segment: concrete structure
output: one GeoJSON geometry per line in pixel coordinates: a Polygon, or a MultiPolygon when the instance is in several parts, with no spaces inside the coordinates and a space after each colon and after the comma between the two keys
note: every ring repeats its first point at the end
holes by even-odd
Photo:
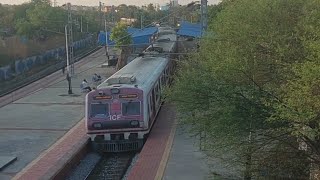
{"type": "Polygon", "coordinates": [[[162,11],[166,11],[169,10],[169,5],[162,5],[164,6],[160,6],[160,10],[162,11]]]}
{"type": "Polygon", "coordinates": [[[176,7],[179,6],[178,1],[179,0],[171,0],[170,2],[172,7],[176,7]]]}
{"type": "Polygon", "coordinates": [[[134,23],[136,20],[137,22],[137,19],[131,18],[120,18],[120,21],[128,25],[130,25],[134,23]]]}
{"type": "Polygon", "coordinates": [[[102,11],[105,12],[111,12],[115,10],[115,7],[113,6],[103,6],[102,11]]]}

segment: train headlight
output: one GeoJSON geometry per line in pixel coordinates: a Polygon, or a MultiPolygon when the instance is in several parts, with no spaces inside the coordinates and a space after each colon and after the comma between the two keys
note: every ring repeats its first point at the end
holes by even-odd
{"type": "Polygon", "coordinates": [[[139,121],[135,120],[134,120],[130,122],[130,125],[133,126],[138,126],[139,125],[139,121]]]}
{"type": "Polygon", "coordinates": [[[100,123],[95,123],[91,126],[93,126],[93,128],[97,129],[101,129],[102,128],[102,124],[100,123]]]}

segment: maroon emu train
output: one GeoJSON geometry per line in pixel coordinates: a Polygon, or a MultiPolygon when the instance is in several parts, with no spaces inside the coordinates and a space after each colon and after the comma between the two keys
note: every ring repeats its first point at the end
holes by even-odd
{"type": "MultiPolygon", "coordinates": [[[[170,55],[162,53],[169,52],[174,52],[176,48],[176,33],[171,34],[165,33],[165,38],[171,41],[160,41],[154,44],[158,50],[162,48],[161,53],[158,51],[154,53],[147,53],[142,57],[138,57],[132,61],[123,68],[110,77],[98,86],[97,89],[87,94],[85,112],[87,133],[90,137],[95,150],[107,152],[116,152],[137,150],[141,148],[146,137],[150,131],[155,121],[156,117],[161,105],[161,98],[164,87],[169,84],[174,68],[174,64],[170,59],[170,55]]],[[[158,39],[161,39],[161,34],[159,34],[158,39]]]]}

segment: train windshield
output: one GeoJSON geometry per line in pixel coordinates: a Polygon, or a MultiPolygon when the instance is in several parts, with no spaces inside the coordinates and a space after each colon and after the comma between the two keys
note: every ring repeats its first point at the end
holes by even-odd
{"type": "Polygon", "coordinates": [[[126,116],[131,115],[140,115],[140,102],[125,102],[123,103],[122,104],[122,115],[126,116]]]}
{"type": "Polygon", "coordinates": [[[91,117],[98,118],[107,118],[108,115],[109,117],[109,108],[108,104],[92,104],[91,107],[91,117]]]}

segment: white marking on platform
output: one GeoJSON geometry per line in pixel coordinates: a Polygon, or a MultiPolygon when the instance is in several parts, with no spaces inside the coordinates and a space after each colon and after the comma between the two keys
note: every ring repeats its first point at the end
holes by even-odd
{"type": "Polygon", "coordinates": [[[9,156],[0,156],[0,171],[7,166],[13,162],[17,159],[17,157],[9,156]]]}

